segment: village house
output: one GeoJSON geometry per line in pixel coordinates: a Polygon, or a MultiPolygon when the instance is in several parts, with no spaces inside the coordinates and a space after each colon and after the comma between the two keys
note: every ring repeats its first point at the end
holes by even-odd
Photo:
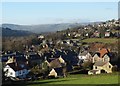
{"type": "Polygon", "coordinates": [[[8,61],[8,63],[12,61],[13,61],[13,59],[19,64],[26,63],[26,59],[24,55],[25,54],[23,54],[19,52],[13,52],[15,53],[11,52],[13,53],[7,53],[2,55],[1,58],[2,66],[4,67],[8,61]]]}
{"type": "Polygon", "coordinates": [[[111,20],[113,21],[108,21],[106,22],[107,26],[114,26],[112,25],[116,26],[120,26],[119,21],[117,20],[111,20]]]}
{"type": "Polygon", "coordinates": [[[5,76],[8,77],[13,77],[21,79],[27,78],[26,77],[29,72],[28,68],[24,65],[20,66],[16,63],[15,62],[11,63],[6,64],[6,66],[4,68],[5,76]]]}
{"type": "Polygon", "coordinates": [[[46,38],[42,35],[39,35],[38,38],[39,39],[43,39],[46,38]]]}
{"type": "Polygon", "coordinates": [[[84,52],[80,52],[78,56],[79,62],[78,63],[87,61],[91,61],[92,59],[92,58],[91,54],[87,51],[82,51],[84,52]]]}
{"type": "Polygon", "coordinates": [[[110,29],[109,31],[108,29],[105,33],[105,37],[110,37],[111,35],[110,29]]]}
{"type": "Polygon", "coordinates": [[[73,36],[76,38],[81,36],[81,34],[77,33],[73,36]]]}
{"type": "Polygon", "coordinates": [[[5,67],[4,68],[5,76],[8,77],[12,77],[21,79],[26,78],[26,77],[29,72],[29,71],[28,67],[26,63],[19,63],[15,57],[12,57],[11,59],[10,57],[6,63],[5,67]]]}
{"type": "Polygon", "coordinates": [[[93,35],[95,37],[99,38],[100,36],[100,32],[96,31],[95,31],[93,35]]]}
{"type": "Polygon", "coordinates": [[[113,68],[112,63],[111,65],[109,61],[104,62],[102,61],[98,61],[94,63],[96,64],[93,65],[93,70],[88,71],[88,73],[89,75],[94,74],[107,73],[112,73],[112,66],[113,68]]]}
{"type": "Polygon", "coordinates": [[[62,57],[60,56],[59,58],[53,59],[53,60],[49,62],[46,60],[45,62],[47,66],[51,69],[48,75],[50,77],[55,77],[62,76],[66,76],[65,73],[64,69],[65,71],[66,67],[65,69],[66,66],[66,63],[62,57]]]}
{"type": "Polygon", "coordinates": [[[93,57],[92,59],[92,63],[94,63],[98,61],[102,61],[105,62],[110,61],[110,58],[108,54],[104,54],[101,59],[100,57],[100,53],[96,53],[93,57]]]}
{"type": "Polygon", "coordinates": [[[62,57],[60,55],[60,57],[56,59],[51,61],[50,63],[50,67],[55,68],[57,68],[62,67],[66,65],[66,63],[62,57]]]}
{"type": "Polygon", "coordinates": [[[112,73],[112,67],[113,67],[111,63],[110,65],[110,59],[109,55],[110,49],[103,48],[101,49],[100,49],[98,53],[96,53],[93,57],[93,61],[91,61],[95,64],[93,66],[93,70],[88,71],[88,73],[89,75],[94,74],[99,74],[104,72],[105,73],[112,73]]]}
{"type": "Polygon", "coordinates": [[[110,61],[110,56],[109,58],[110,50],[111,49],[103,48],[102,49],[98,49],[100,50],[96,52],[92,58],[92,62],[94,63],[98,61],[102,61],[100,60],[105,61],[107,61],[105,60],[110,61]]]}

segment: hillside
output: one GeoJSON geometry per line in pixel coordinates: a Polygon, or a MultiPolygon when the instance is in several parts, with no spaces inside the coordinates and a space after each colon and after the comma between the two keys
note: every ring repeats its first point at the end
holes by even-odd
{"type": "Polygon", "coordinates": [[[11,28],[13,30],[23,30],[32,32],[37,33],[48,32],[52,32],[64,30],[68,28],[71,28],[76,27],[81,25],[85,25],[89,23],[82,23],[84,24],[78,23],[72,23],[74,24],[70,23],[62,23],[60,24],[49,24],[35,25],[23,25],[9,24],[2,24],[2,27],[5,28],[11,28]]]}
{"type": "Polygon", "coordinates": [[[0,26],[0,31],[1,29],[2,33],[0,33],[2,36],[2,37],[6,37],[17,36],[17,37],[20,36],[26,36],[32,34],[31,32],[19,30],[13,30],[9,28],[1,28],[0,26]]]}

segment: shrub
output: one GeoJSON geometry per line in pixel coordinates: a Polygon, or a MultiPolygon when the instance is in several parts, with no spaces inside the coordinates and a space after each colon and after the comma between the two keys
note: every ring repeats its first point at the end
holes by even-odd
{"type": "Polygon", "coordinates": [[[117,65],[116,65],[112,67],[112,71],[114,72],[118,71],[118,69],[117,65]]]}

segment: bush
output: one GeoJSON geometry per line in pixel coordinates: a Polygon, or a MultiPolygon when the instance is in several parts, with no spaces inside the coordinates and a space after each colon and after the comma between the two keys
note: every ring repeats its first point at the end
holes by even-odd
{"type": "Polygon", "coordinates": [[[118,69],[117,65],[116,65],[112,67],[112,71],[114,72],[118,71],[118,69]]]}
{"type": "Polygon", "coordinates": [[[93,66],[93,63],[90,61],[86,61],[88,62],[84,62],[82,65],[83,69],[87,69],[91,70],[93,66]]]}

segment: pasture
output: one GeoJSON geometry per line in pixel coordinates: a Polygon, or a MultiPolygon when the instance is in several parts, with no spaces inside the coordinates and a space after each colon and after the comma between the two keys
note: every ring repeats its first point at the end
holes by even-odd
{"type": "Polygon", "coordinates": [[[95,42],[108,43],[114,43],[118,41],[118,39],[116,38],[90,38],[82,40],[82,42],[92,43],[95,42]]]}
{"type": "Polygon", "coordinates": [[[62,85],[67,84],[118,84],[118,73],[114,73],[110,74],[107,74],[93,75],[77,74],[73,75],[69,75],[69,76],[65,78],[51,79],[41,80],[37,80],[32,82],[28,82],[28,86],[36,86],[41,85],[56,84],[64,84],[62,85]]]}

